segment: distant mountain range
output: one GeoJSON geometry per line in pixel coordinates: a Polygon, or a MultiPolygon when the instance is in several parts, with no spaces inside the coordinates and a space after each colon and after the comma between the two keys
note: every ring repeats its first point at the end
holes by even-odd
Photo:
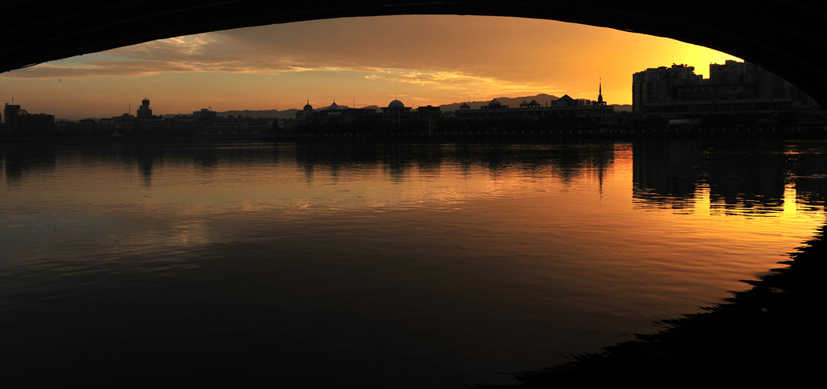
{"type": "MultiPolygon", "coordinates": [[[[244,117],[290,119],[295,118],[295,114],[300,109],[289,109],[287,110],[235,110],[220,112],[217,113],[219,117],[240,116],[244,117]]],[[[518,107],[523,101],[530,102],[535,99],[542,106],[549,105],[560,98],[556,96],[545,94],[539,94],[534,96],[527,96],[511,98],[509,97],[497,97],[496,99],[502,104],[514,108],[518,107]]],[[[441,112],[448,112],[458,110],[463,103],[467,103],[472,109],[478,109],[482,106],[487,105],[491,100],[479,101],[462,102],[440,105],[441,112]]],[[[627,104],[623,105],[609,104],[614,107],[614,112],[632,112],[632,106],[627,104]]],[[[373,105],[361,108],[366,109],[375,109],[381,113],[381,107],[373,105]]],[[[329,106],[317,107],[314,110],[318,111],[327,109],[329,106]]],[[[338,105],[342,109],[350,107],[343,105],[338,105]]],[[[164,115],[164,117],[172,117],[176,115],[164,115]]]]}
{"type": "MultiPolygon", "coordinates": [[[[524,101],[528,103],[534,100],[542,106],[550,105],[550,103],[559,99],[559,97],[557,96],[545,94],[539,94],[534,96],[528,96],[511,98],[507,97],[497,97],[496,100],[510,108],[519,108],[519,104],[524,101]]],[[[446,112],[458,110],[463,103],[467,103],[471,109],[479,109],[483,106],[487,106],[493,99],[489,100],[483,101],[474,101],[453,103],[440,106],[440,109],[444,112],[446,112]]]]}

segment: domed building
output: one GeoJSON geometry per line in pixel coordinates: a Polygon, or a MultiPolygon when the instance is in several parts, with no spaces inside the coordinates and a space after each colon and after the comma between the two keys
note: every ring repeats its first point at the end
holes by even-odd
{"type": "Polygon", "coordinates": [[[403,103],[397,99],[395,99],[389,103],[388,107],[382,108],[383,112],[383,120],[387,122],[398,124],[402,122],[404,117],[407,117],[411,109],[410,107],[405,107],[403,103]]]}
{"type": "Polygon", "coordinates": [[[519,104],[520,108],[523,109],[527,109],[536,108],[540,107],[540,104],[535,100],[530,101],[532,102],[526,102],[525,98],[522,103],[519,104]]]}
{"type": "Polygon", "coordinates": [[[309,120],[312,115],[314,111],[313,107],[309,104],[309,100],[308,99],[307,103],[301,111],[297,111],[296,114],[296,120],[302,120],[306,121],[309,120]]]}
{"type": "Polygon", "coordinates": [[[504,109],[508,109],[508,105],[504,105],[500,103],[497,99],[493,99],[487,106],[482,106],[481,109],[495,110],[504,109]]]}

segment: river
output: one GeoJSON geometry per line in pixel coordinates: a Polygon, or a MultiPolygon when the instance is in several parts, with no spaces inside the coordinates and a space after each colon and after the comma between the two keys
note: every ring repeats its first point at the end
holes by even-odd
{"type": "Polygon", "coordinates": [[[357,385],[361,387],[455,388],[475,384],[516,382],[509,373],[545,368],[658,329],[654,322],[696,312],[748,287],[744,282],[775,267],[825,223],[827,142],[810,140],[648,140],[635,141],[504,143],[380,143],[370,142],[198,143],[0,144],[3,178],[0,184],[0,338],[5,377],[24,386],[146,386],[160,383],[256,385],[306,387],[357,385]]]}

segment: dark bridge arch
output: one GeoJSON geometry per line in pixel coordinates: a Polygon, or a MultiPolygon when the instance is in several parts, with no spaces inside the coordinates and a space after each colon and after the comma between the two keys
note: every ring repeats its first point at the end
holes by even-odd
{"type": "Polygon", "coordinates": [[[823,30],[827,24],[827,2],[820,0],[767,0],[762,2],[733,0],[697,0],[689,3],[640,0],[598,0],[576,1],[532,0],[496,1],[460,0],[362,0],[350,2],[282,0],[148,0],[68,1],[18,0],[0,5],[2,44],[0,48],[0,73],[48,61],[165,38],[234,28],[339,17],[419,14],[444,14],[523,17],[564,21],[612,28],[671,38],[723,51],[755,63],[785,78],[827,108],[827,72],[823,60],[827,55],[827,40],[823,30]]]}

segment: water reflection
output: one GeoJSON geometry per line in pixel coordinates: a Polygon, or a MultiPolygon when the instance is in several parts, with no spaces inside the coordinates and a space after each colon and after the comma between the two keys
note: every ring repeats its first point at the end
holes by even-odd
{"type": "Polygon", "coordinates": [[[785,152],[792,165],[792,171],[794,172],[791,183],[795,186],[798,201],[803,204],[814,207],[823,207],[825,204],[825,197],[827,194],[827,182],[825,174],[825,166],[827,166],[827,153],[825,150],[825,141],[796,144],[790,144],[785,152]]]}
{"type": "Polygon", "coordinates": [[[237,375],[287,366],[296,371],[295,385],[334,385],[354,375],[372,377],[370,386],[453,387],[482,382],[513,382],[504,372],[537,369],[563,362],[563,356],[595,351],[639,333],[654,332],[651,322],[696,311],[741,286],[740,281],[766,271],[823,225],[824,144],[813,142],[646,142],[455,143],[401,143],[167,144],[158,147],[144,144],[51,145],[19,151],[19,145],[0,144],[5,177],[0,217],[0,341],[7,349],[0,364],[14,363],[20,377],[30,377],[43,368],[54,368],[77,380],[95,379],[83,374],[83,366],[107,366],[110,382],[131,372],[124,366],[151,365],[154,379],[198,375],[200,382],[248,382],[237,375]],[[238,356],[235,373],[219,368],[228,355],[238,356]],[[59,361],[37,365],[43,355],[60,355],[59,361]]]}
{"type": "Polygon", "coordinates": [[[711,209],[730,214],[741,214],[755,216],[766,215],[783,211],[786,195],[791,187],[797,196],[786,200],[812,206],[823,205],[824,181],[817,171],[823,171],[826,161],[823,151],[823,141],[797,142],[753,139],[740,141],[683,140],[679,141],[647,140],[634,142],[634,194],[642,208],[653,207],[672,209],[681,212],[693,207],[704,197],[711,209]],[[809,152],[797,153],[798,148],[805,148],[809,152]]]}
{"type": "Polygon", "coordinates": [[[308,184],[312,184],[314,171],[321,167],[336,181],[343,170],[382,168],[393,182],[403,182],[412,169],[418,174],[437,175],[443,164],[457,165],[466,176],[476,167],[483,167],[494,177],[506,171],[519,171],[526,174],[550,171],[565,184],[586,172],[595,174],[599,182],[613,166],[617,150],[632,147],[634,194],[639,206],[673,209],[677,212],[692,208],[705,196],[711,208],[754,215],[762,215],[783,210],[786,188],[793,186],[799,203],[814,206],[823,206],[825,193],[824,167],[827,162],[823,141],[789,142],[774,140],[661,140],[645,139],[626,144],[613,142],[591,143],[574,142],[537,144],[485,144],[398,143],[378,144],[370,142],[300,143],[288,148],[265,147],[261,144],[219,147],[200,145],[103,144],[80,147],[61,145],[22,144],[0,148],[6,183],[10,187],[20,186],[29,177],[46,177],[55,173],[58,155],[62,160],[79,160],[81,164],[118,163],[125,169],[136,168],[146,188],[151,187],[154,170],[165,163],[192,164],[208,176],[222,165],[247,167],[279,161],[281,151],[288,158],[292,157],[304,173],[308,184]]]}
{"type": "Polygon", "coordinates": [[[386,171],[394,182],[404,181],[406,174],[413,169],[419,174],[436,174],[444,164],[460,166],[463,174],[470,174],[474,167],[482,167],[494,176],[506,171],[517,171],[528,173],[551,169],[565,182],[587,170],[595,170],[601,176],[612,164],[617,144],[611,142],[597,143],[559,143],[535,144],[464,143],[456,144],[430,143],[399,143],[377,144],[369,142],[337,142],[333,143],[297,143],[295,151],[297,164],[308,172],[322,165],[334,175],[344,167],[356,167],[369,168],[380,166],[386,171]]]}
{"type": "Polygon", "coordinates": [[[17,147],[0,147],[0,156],[3,160],[6,183],[9,186],[19,186],[25,177],[46,175],[54,172],[56,165],[56,158],[54,149],[48,147],[44,148],[37,145],[24,144],[17,147]]]}

